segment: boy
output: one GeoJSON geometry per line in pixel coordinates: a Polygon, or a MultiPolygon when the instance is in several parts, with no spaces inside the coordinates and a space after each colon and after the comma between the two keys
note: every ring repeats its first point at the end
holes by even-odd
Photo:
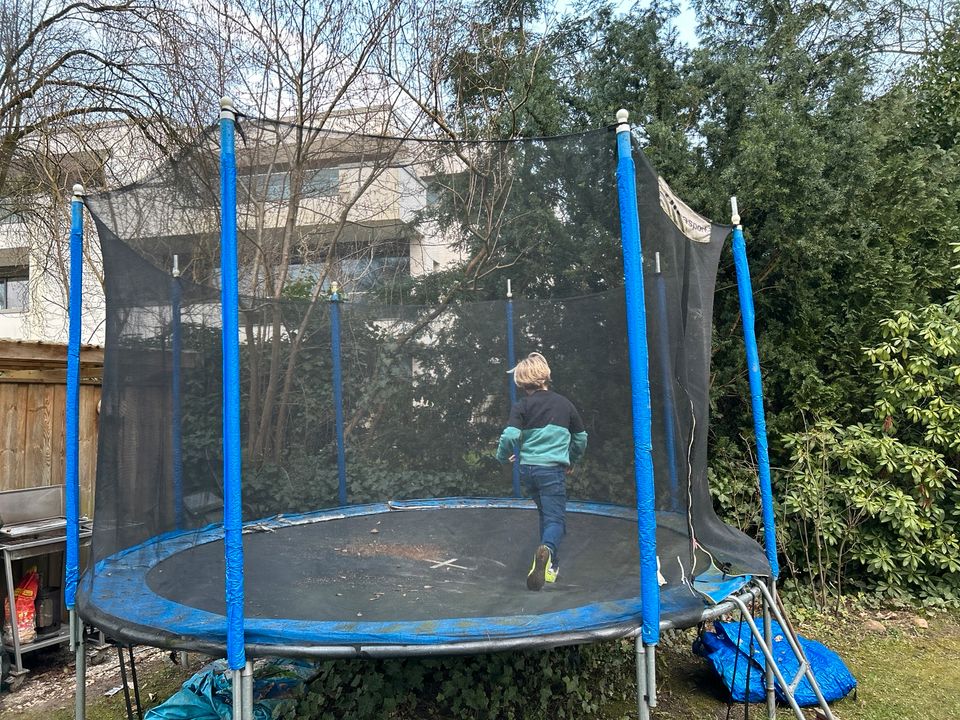
{"type": "Polygon", "coordinates": [[[559,571],[558,545],[565,533],[565,476],[582,456],[587,445],[587,435],[580,415],[568,399],[550,390],[551,372],[544,355],[535,352],[519,362],[512,371],[516,385],[526,394],[512,406],[508,424],[500,438],[496,456],[500,463],[519,461],[521,479],[528,493],[533,499],[539,511],[540,541],[526,583],[529,590],[540,591],[545,583],[555,583],[559,571]]]}

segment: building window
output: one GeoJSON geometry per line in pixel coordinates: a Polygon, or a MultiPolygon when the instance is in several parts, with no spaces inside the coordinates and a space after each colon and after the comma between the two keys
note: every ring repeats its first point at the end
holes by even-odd
{"type": "Polygon", "coordinates": [[[328,197],[337,195],[339,190],[339,170],[336,168],[327,168],[323,169],[319,169],[308,172],[304,183],[304,196],[324,196],[328,197]]]}
{"type": "Polygon", "coordinates": [[[28,267],[1,267],[0,272],[0,310],[7,311],[25,310],[29,307],[28,274],[28,267]]]}
{"type": "MultiPolygon", "coordinates": [[[[331,277],[326,277],[322,287],[328,291],[331,280],[337,280],[354,301],[359,294],[367,293],[383,286],[396,282],[398,278],[409,276],[410,256],[389,257],[342,258],[337,260],[331,277]]],[[[311,285],[329,269],[325,261],[311,263],[292,263],[289,267],[287,279],[288,286],[300,283],[306,283],[311,285]]]]}
{"type": "MultiPolygon", "coordinates": [[[[291,193],[289,173],[284,171],[266,175],[255,175],[249,177],[249,187],[251,192],[259,195],[264,199],[270,201],[288,201],[291,193]]],[[[335,168],[324,168],[305,171],[302,190],[302,197],[326,197],[337,196],[339,189],[339,170],[335,168]]]]}

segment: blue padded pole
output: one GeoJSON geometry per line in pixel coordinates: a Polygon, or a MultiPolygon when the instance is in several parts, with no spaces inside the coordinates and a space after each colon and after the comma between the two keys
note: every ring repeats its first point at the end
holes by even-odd
{"type": "Polygon", "coordinates": [[[736,197],[732,197],[733,249],[748,370],[757,455],[764,530],[765,551],[774,580],[779,576],[773,498],[763,398],[762,380],[755,331],[755,316],[750,275],[743,232],[738,211],[736,197]]]}
{"type": "Polygon", "coordinates": [[[65,418],[65,508],[67,523],[65,563],[65,603],[69,611],[74,611],[79,571],[79,380],[82,312],[83,241],[83,187],[78,184],[73,187],[74,196],[71,205],[69,319],[67,358],[67,388],[65,418]]]}
{"type": "Polygon", "coordinates": [[[619,206],[624,265],[634,447],[635,479],[637,490],[638,538],[640,553],[641,597],[643,619],[642,638],[645,645],[655,645],[659,639],[660,606],[657,561],[654,471],[652,453],[651,410],[642,257],[635,174],[627,110],[617,112],[617,134],[618,156],[617,174],[619,206]]]}
{"type": "Polygon", "coordinates": [[[338,478],[338,501],[341,506],[347,504],[344,425],[342,386],[341,345],[341,328],[340,307],[341,299],[338,289],[338,283],[331,283],[330,310],[331,345],[334,401],[337,450],[338,478]]]}
{"type": "Polygon", "coordinates": [[[229,667],[238,675],[246,663],[244,640],[244,582],[242,532],[242,478],[240,428],[239,315],[236,186],[235,128],[236,112],[231,101],[226,98],[221,100],[220,128],[221,132],[220,167],[221,197],[221,286],[223,389],[223,433],[225,592],[227,616],[227,658],[229,667]]]}
{"type": "Polygon", "coordinates": [[[181,385],[181,354],[182,350],[181,321],[181,304],[182,292],[178,262],[178,256],[174,255],[172,275],[170,285],[171,307],[171,427],[172,449],[172,475],[173,479],[175,524],[177,529],[183,528],[182,438],[181,385]]]}
{"type": "Polygon", "coordinates": [[[668,324],[666,284],[660,265],[660,253],[655,254],[655,277],[654,281],[657,295],[659,357],[661,369],[661,380],[663,387],[663,419],[671,495],[671,508],[676,512],[680,512],[679,487],[675,448],[674,419],[673,375],[672,371],[668,324]]]}
{"type": "MultiPolygon", "coordinates": [[[[506,322],[507,344],[507,357],[508,367],[512,369],[516,364],[514,336],[513,307],[511,281],[507,280],[506,322]]],[[[518,443],[515,453],[516,459],[512,466],[512,483],[513,497],[520,497],[520,479],[519,456],[520,448],[518,443]]],[[[511,408],[517,402],[515,381],[512,372],[508,376],[508,389],[511,408]]]]}

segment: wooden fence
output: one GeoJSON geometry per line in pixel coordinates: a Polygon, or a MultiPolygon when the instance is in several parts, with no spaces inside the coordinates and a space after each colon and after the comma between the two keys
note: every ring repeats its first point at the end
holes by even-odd
{"type": "MultiPolygon", "coordinates": [[[[66,346],[53,344],[0,340],[0,491],[63,484],[65,451],[66,346]]],[[[79,425],[79,469],[81,493],[81,513],[92,518],[98,431],[98,406],[101,390],[103,351],[96,347],[84,347],[81,352],[80,420],[79,425]]]]}

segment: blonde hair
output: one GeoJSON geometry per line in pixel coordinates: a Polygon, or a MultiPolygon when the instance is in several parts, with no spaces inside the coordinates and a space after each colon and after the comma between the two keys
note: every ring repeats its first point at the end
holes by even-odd
{"type": "Polygon", "coordinates": [[[531,390],[545,387],[551,380],[551,373],[550,368],[544,356],[537,352],[532,352],[518,363],[515,367],[508,371],[514,374],[514,381],[519,388],[526,390],[531,390]]]}

